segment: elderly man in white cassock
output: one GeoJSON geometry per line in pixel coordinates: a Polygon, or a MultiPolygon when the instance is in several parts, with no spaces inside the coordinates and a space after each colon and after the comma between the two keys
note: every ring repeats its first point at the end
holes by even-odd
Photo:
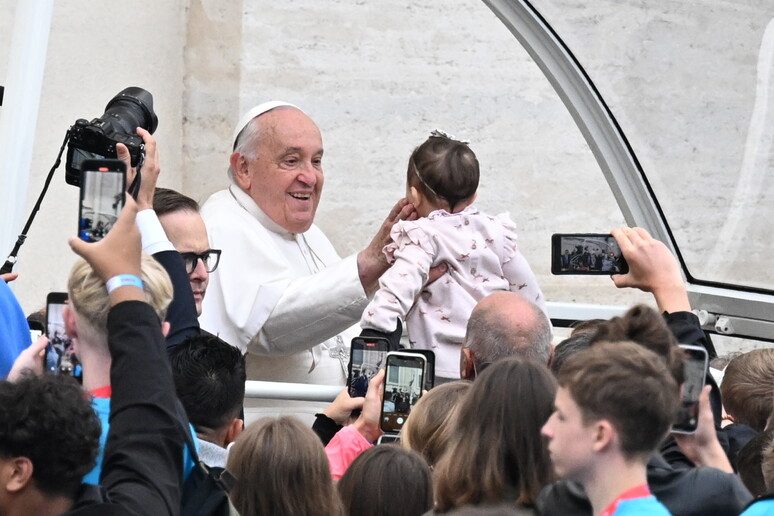
{"type": "MultiPolygon", "coordinates": [[[[389,267],[381,249],[389,242],[389,230],[398,220],[416,217],[413,208],[404,198],[397,203],[368,247],[355,255],[341,259],[323,232],[313,222],[324,184],[322,139],[318,127],[301,109],[288,103],[273,101],[256,106],[241,119],[234,132],[234,147],[230,158],[229,187],[212,195],[201,209],[212,247],[222,249],[220,267],[211,277],[200,320],[203,328],[253,356],[248,356],[248,378],[256,380],[336,385],[345,385],[350,339],[360,333],[357,324],[370,295],[378,288],[378,278],[389,267]]],[[[299,412],[297,407],[283,403],[289,412],[299,412]]],[[[306,405],[309,413],[319,408],[306,405]]]]}

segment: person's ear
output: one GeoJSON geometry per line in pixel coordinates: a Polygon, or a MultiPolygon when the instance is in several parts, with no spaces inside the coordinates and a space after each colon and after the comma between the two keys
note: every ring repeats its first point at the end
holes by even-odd
{"type": "Polygon", "coordinates": [[[593,450],[598,453],[607,450],[617,438],[616,430],[608,420],[602,419],[591,424],[590,430],[593,432],[593,450]]]}
{"type": "Polygon", "coordinates": [[[64,306],[62,315],[64,321],[65,331],[70,339],[74,339],[78,337],[78,330],[77,319],[73,310],[68,306],[64,306]]]}
{"type": "Polygon", "coordinates": [[[415,186],[411,186],[408,193],[409,195],[409,200],[416,210],[423,203],[424,197],[415,186]]]}
{"type": "Polygon", "coordinates": [[[164,321],[161,325],[161,331],[162,333],[165,338],[167,337],[169,333],[171,328],[171,324],[167,321],[164,321]]]}
{"type": "Polygon", "coordinates": [[[231,422],[226,432],[224,439],[224,446],[228,446],[232,441],[233,443],[241,433],[244,427],[244,421],[238,418],[234,418],[231,422]]]}
{"type": "Polygon", "coordinates": [[[238,151],[234,151],[230,158],[230,163],[232,171],[233,171],[234,179],[238,186],[244,190],[249,190],[251,183],[251,179],[250,177],[247,158],[238,151]]]}
{"type": "Polygon", "coordinates": [[[30,482],[33,472],[33,465],[30,459],[26,457],[14,457],[3,464],[2,471],[0,475],[2,479],[2,484],[7,492],[17,493],[23,490],[30,482]]]}
{"type": "Polygon", "coordinates": [[[460,354],[460,374],[462,379],[469,380],[474,380],[476,375],[475,373],[474,362],[470,349],[466,347],[462,347],[460,354]]]}

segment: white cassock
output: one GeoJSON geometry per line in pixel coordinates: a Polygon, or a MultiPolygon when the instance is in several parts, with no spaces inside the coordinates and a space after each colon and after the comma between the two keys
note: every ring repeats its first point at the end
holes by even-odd
{"type": "Polygon", "coordinates": [[[327,238],[315,224],[305,233],[293,234],[274,223],[243,190],[233,184],[229,188],[213,194],[201,208],[212,248],[222,250],[220,265],[211,275],[200,319],[201,327],[241,350],[258,356],[250,366],[249,378],[255,380],[336,385],[345,385],[350,339],[360,333],[356,325],[368,301],[359,278],[355,255],[341,259],[327,238]]]}

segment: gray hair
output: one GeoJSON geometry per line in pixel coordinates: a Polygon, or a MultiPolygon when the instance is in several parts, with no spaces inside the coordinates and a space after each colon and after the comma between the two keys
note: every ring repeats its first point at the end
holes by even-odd
{"type": "MultiPolygon", "coordinates": [[[[253,160],[257,159],[256,149],[260,141],[264,136],[266,128],[260,123],[260,116],[266,113],[279,109],[296,109],[303,112],[301,109],[291,104],[281,104],[264,111],[262,111],[250,120],[238,134],[234,141],[233,151],[238,152],[249,159],[253,160]]],[[[228,177],[232,182],[235,180],[233,168],[229,165],[228,170],[228,177]]],[[[259,108],[264,105],[255,107],[259,108]]]]}
{"type": "MultiPolygon", "coordinates": [[[[250,121],[238,135],[234,143],[233,151],[238,152],[248,158],[253,160],[257,158],[256,148],[263,135],[262,127],[259,120],[259,115],[250,121]]],[[[231,181],[235,180],[233,168],[229,165],[228,170],[228,176],[231,181]]]]}
{"type": "Polygon", "coordinates": [[[551,354],[551,346],[552,334],[550,322],[540,308],[530,301],[524,300],[531,307],[532,317],[528,320],[521,320],[515,321],[503,316],[503,311],[494,307],[479,308],[473,311],[468,322],[465,341],[465,347],[469,348],[477,365],[484,363],[493,363],[501,359],[517,356],[547,365],[551,354]]]}

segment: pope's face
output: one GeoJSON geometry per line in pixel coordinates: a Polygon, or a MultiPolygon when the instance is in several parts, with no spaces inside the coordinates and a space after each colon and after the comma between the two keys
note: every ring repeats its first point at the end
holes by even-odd
{"type": "Polygon", "coordinates": [[[265,113],[259,117],[260,131],[257,145],[247,155],[238,155],[235,177],[239,186],[248,193],[265,214],[281,227],[292,233],[301,233],[307,231],[313,222],[323,186],[322,154],[323,150],[320,132],[312,120],[301,111],[293,108],[280,108],[265,113]]]}

